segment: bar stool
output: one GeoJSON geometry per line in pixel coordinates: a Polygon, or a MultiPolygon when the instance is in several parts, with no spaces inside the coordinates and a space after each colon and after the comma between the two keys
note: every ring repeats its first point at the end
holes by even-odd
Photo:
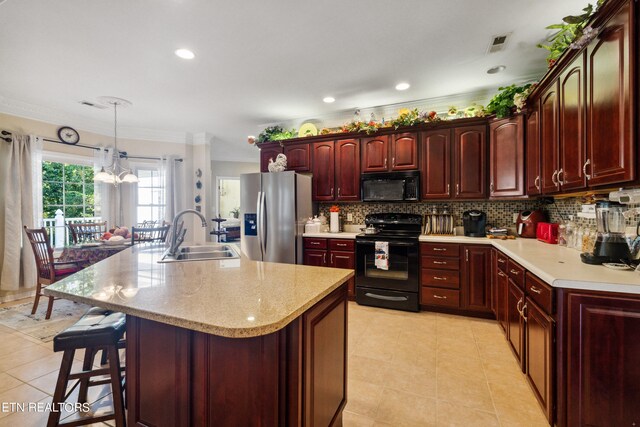
{"type": "Polygon", "coordinates": [[[47,427],[62,426],[79,426],[114,419],[117,426],[125,426],[125,413],[124,408],[123,385],[118,349],[122,344],[126,326],[124,314],[101,308],[93,307],[80,320],[54,337],[54,352],[64,351],[62,362],[52,402],[53,409],[48,418],[47,427]],[[66,423],[60,424],[61,413],[59,409],[76,387],[80,385],[78,397],[78,403],[87,403],[88,387],[111,383],[112,391],[113,413],[90,418],[86,418],[66,423]],[[80,349],[85,349],[85,354],[82,371],[71,374],[75,351],[80,349]],[[95,355],[98,350],[103,350],[107,356],[110,365],[106,368],[93,369],[93,362],[95,355]],[[90,381],[93,376],[110,375],[109,379],[90,381]],[[79,381],[65,394],[68,382],[75,379],[79,381]]]}

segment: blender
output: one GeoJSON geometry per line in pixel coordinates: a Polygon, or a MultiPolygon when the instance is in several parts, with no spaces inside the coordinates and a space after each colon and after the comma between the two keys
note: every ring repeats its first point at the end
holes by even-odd
{"type": "Polygon", "coordinates": [[[626,263],[630,260],[631,256],[625,234],[626,228],[626,220],[624,213],[626,209],[622,204],[612,201],[598,201],[596,204],[596,216],[597,230],[596,239],[593,252],[586,252],[581,254],[581,258],[584,263],[591,264],[616,263],[626,263]]]}

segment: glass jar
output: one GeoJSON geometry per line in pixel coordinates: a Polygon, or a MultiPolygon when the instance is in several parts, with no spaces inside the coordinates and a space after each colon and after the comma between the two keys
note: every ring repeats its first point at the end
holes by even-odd
{"type": "Polygon", "coordinates": [[[574,237],[574,241],[573,248],[577,250],[581,250],[584,232],[584,228],[583,227],[579,227],[574,237]]]}
{"type": "Polygon", "coordinates": [[[562,222],[561,222],[558,227],[558,243],[556,243],[560,246],[567,246],[566,223],[562,222]]]}

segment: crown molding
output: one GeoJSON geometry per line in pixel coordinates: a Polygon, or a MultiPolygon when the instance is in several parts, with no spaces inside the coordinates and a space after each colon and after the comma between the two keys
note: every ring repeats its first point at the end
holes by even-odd
{"type": "MultiPolygon", "coordinates": [[[[109,123],[86,118],[82,116],[60,112],[48,107],[41,106],[13,99],[0,95],[0,112],[11,115],[49,123],[61,126],[66,124],[73,123],[73,127],[77,129],[109,137],[113,135],[113,122],[109,123]]],[[[169,131],[145,128],[122,127],[118,126],[118,137],[125,139],[130,139],[156,141],[168,142],[180,144],[185,144],[188,138],[186,132],[169,131]]]]}

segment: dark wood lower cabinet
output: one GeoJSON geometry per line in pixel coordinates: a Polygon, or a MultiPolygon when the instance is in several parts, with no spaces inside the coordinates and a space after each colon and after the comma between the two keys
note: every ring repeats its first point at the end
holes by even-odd
{"type": "Polygon", "coordinates": [[[346,403],[347,355],[347,290],[345,284],[312,307],[281,330],[267,335],[247,338],[227,338],[168,325],[127,315],[127,362],[126,366],[127,386],[128,424],[132,426],[336,426],[342,426],[342,411],[346,403]]]}
{"type": "Polygon", "coordinates": [[[524,304],[524,292],[510,279],[508,279],[506,312],[507,328],[507,339],[521,368],[524,373],[524,344],[525,346],[524,336],[525,332],[523,319],[520,313],[521,308],[524,304]]]}
{"type": "Polygon", "coordinates": [[[558,305],[558,344],[560,348],[558,407],[558,426],[631,426],[640,424],[640,309],[640,299],[637,295],[611,294],[581,291],[561,290],[558,305]]]}
{"type": "Polygon", "coordinates": [[[525,341],[525,369],[527,378],[550,424],[552,423],[554,415],[554,372],[555,358],[554,337],[555,325],[553,319],[534,303],[531,299],[527,298],[524,310],[526,318],[525,341]]]}
{"type": "Polygon", "coordinates": [[[467,310],[479,312],[491,312],[491,247],[483,245],[465,245],[463,248],[463,259],[462,268],[463,284],[464,306],[467,310]]]}

